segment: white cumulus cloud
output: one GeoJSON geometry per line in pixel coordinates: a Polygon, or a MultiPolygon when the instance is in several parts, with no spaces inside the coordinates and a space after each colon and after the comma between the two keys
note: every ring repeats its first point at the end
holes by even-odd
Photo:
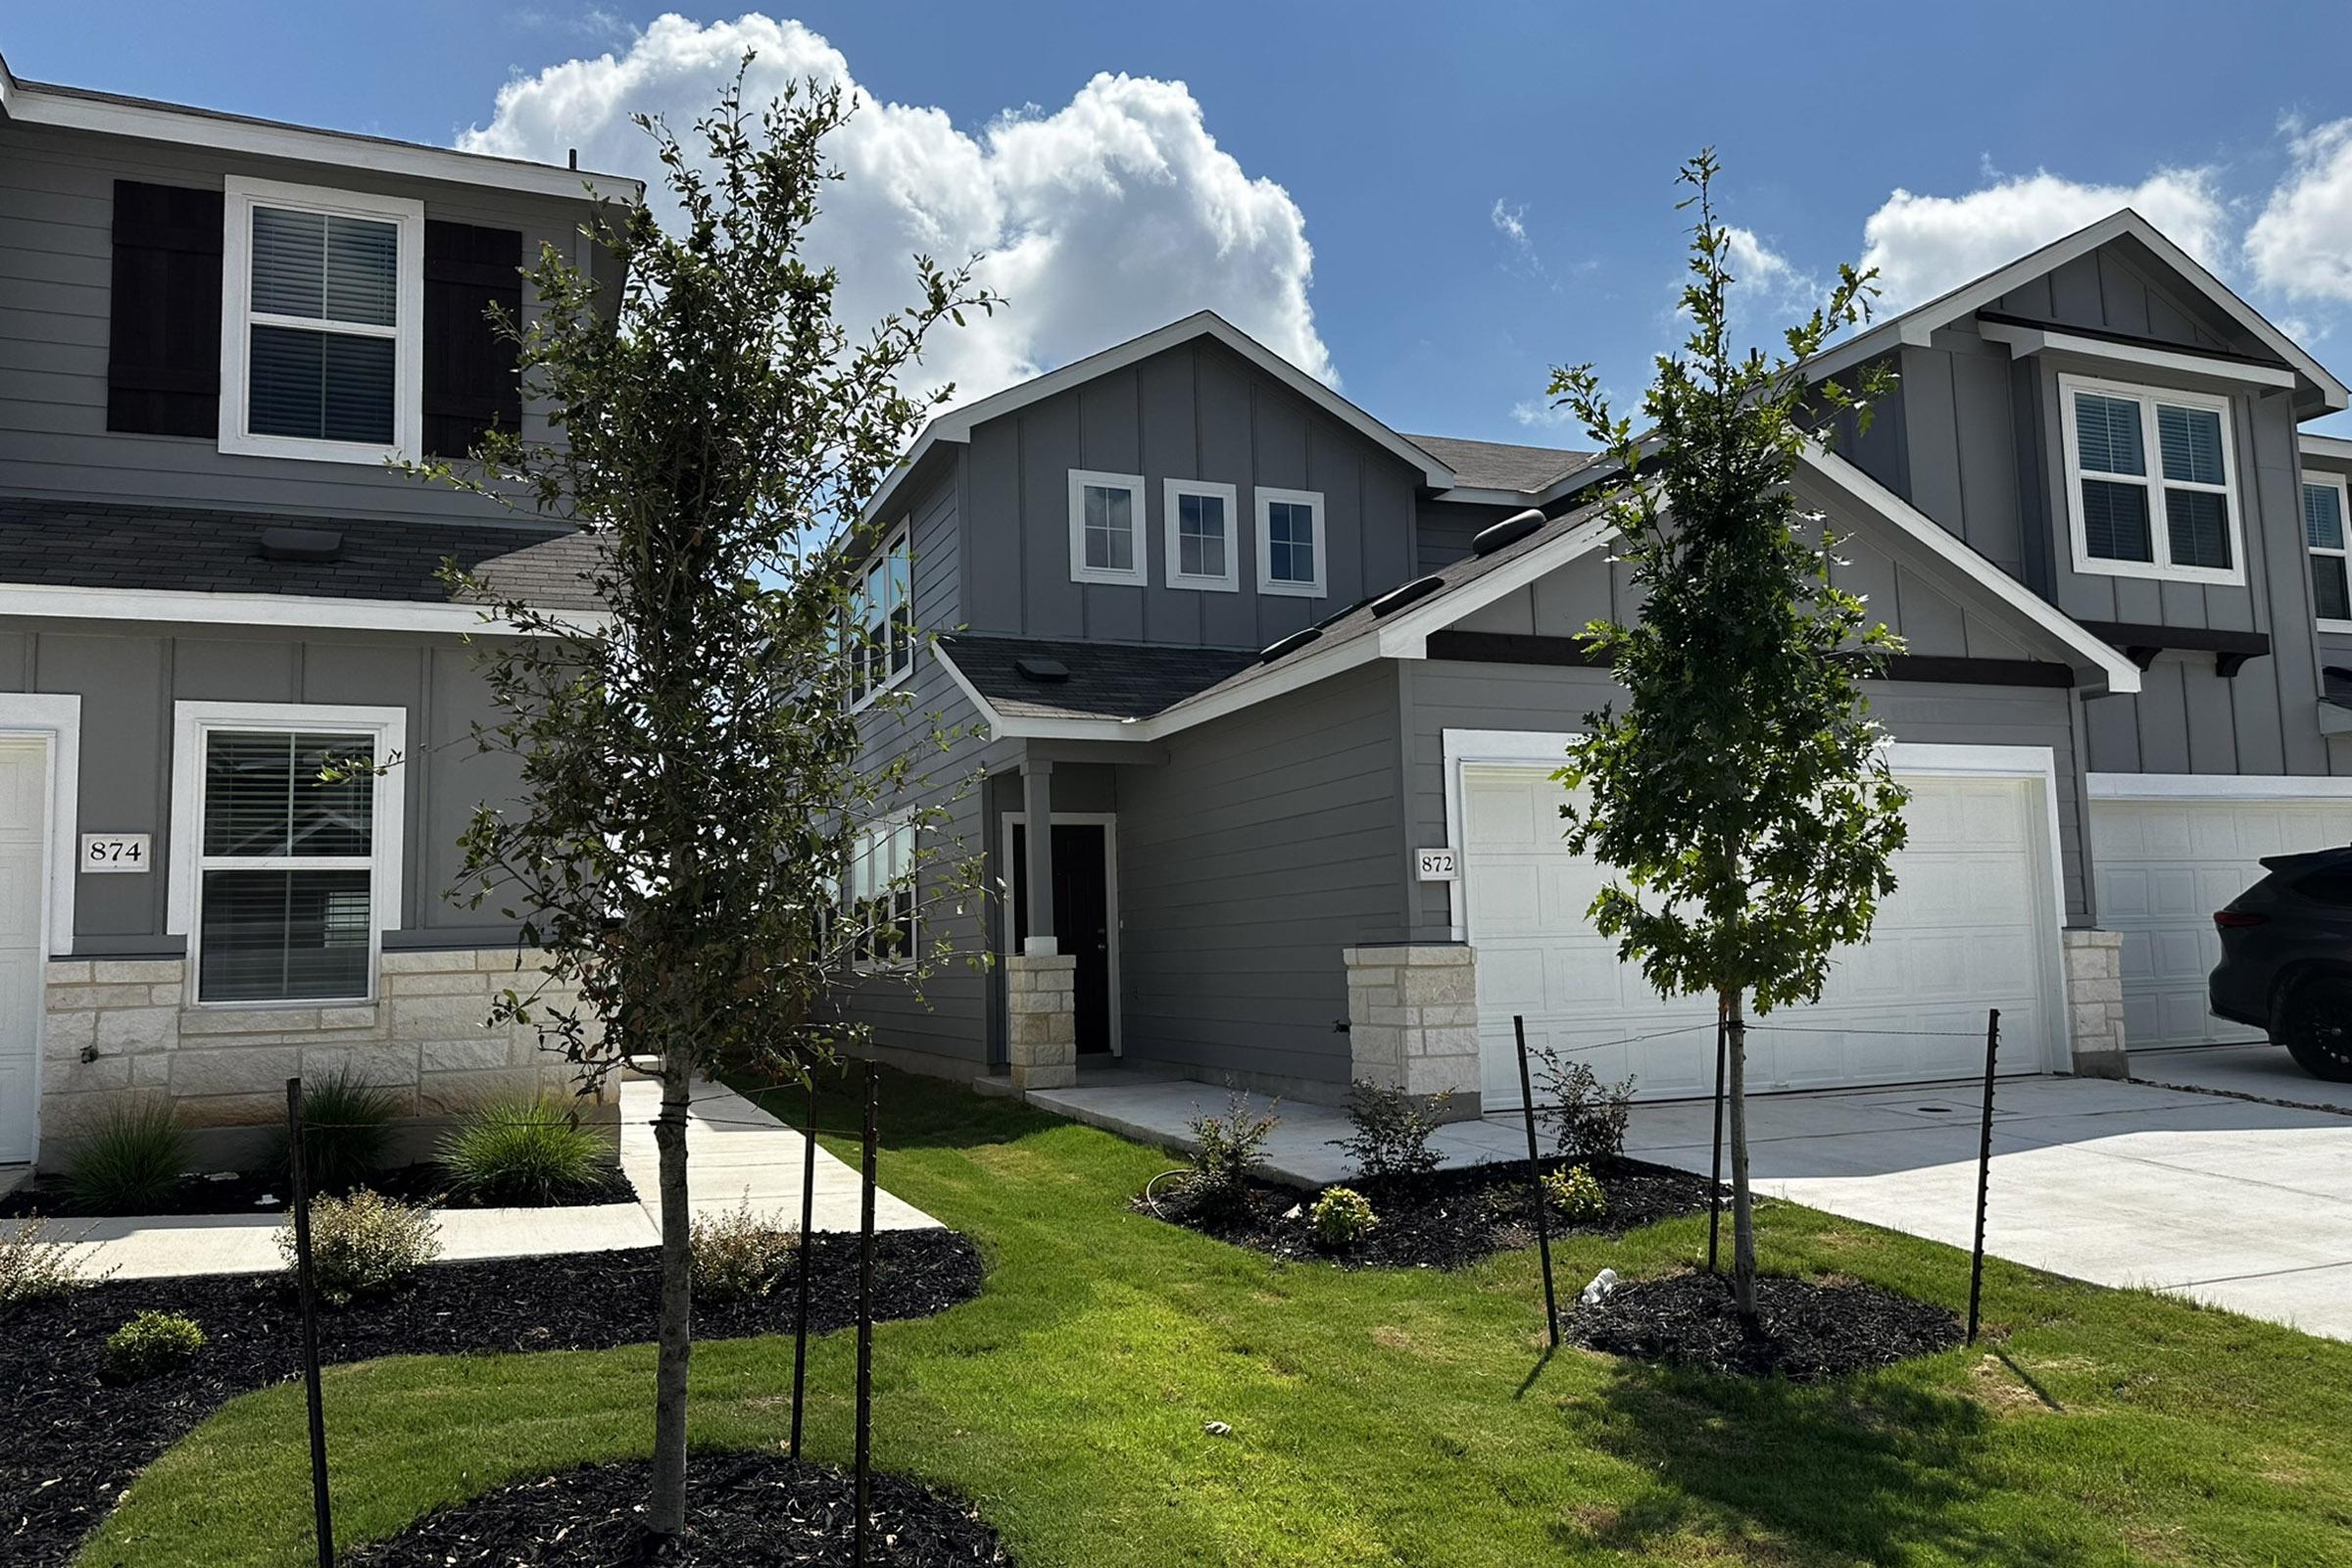
{"type": "Polygon", "coordinates": [[[877,101],[859,88],[842,52],[800,22],[755,14],[707,25],[665,14],[617,51],[560,63],[503,86],[491,121],[459,136],[464,149],[558,162],[576,147],[583,167],[641,175],[658,194],[660,171],[630,114],[660,115],[686,140],[694,119],[711,106],[747,52],[756,54],[745,87],[752,105],[808,78],[859,94],[861,109],[830,146],[848,179],[829,188],[808,245],[811,260],[841,267],[841,318],[855,328],[911,301],[909,257],[919,250],[946,264],[985,251],[982,281],[1007,298],[1010,307],[937,339],[923,370],[965,402],[1203,308],[1213,309],[1309,373],[1336,386],[1338,377],[1307,300],[1313,261],[1301,211],[1280,184],[1248,174],[1215,141],[1185,83],[1100,73],[1052,114],[1025,105],[967,134],[938,108],[877,101]]]}
{"type": "Polygon", "coordinates": [[[2244,252],[2255,280],[2265,287],[2303,300],[2352,301],[2352,118],[2306,129],[2292,126],[2291,165],[2247,231],[2244,252]]]}
{"type": "Polygon", "coordinates": [[[2126,207],[2132,207],[2206,267],[2219,270],[2229,250],[2228,215],[2211,171],[2164,169],[2134,186],[2082,183],[2045,172],[2007,178],[1958,197],[1920,195],[1898,187],[1865,222],[1863,266],[1879,270],[1880,309],[1898,311],[1931,298],[2126,207]]]}

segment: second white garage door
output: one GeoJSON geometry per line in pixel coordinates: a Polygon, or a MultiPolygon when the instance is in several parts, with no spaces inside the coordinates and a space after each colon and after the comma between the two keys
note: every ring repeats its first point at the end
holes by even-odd
{"type": "Polygon", "coordinates": [[[2099,924],[2122,933],[2127,1045],[2133,1051],[2261,1039],[2261,1033],[2209,1014],[2206,980],[2221,955],[2212,915],[2264,874],[2261,858],[2352,843],[2352,799],[2222,800],[2113,798],[2113,792],[2148,787],[2128,776],[2094,775],[2089,817],[2099,924]]]}
{"type": "MultiPolygon", "coordinates": [[[[1982,1071],[1985,1009],[2002,1009],[2004,1069],[2034,1072],[2055,1064],[2056,910],[2047,841],[2046,784],[2037,778],[1909,776],[1909,844],[1897,861],[1899,889],[1881,908],[1871,944],[1840,956],[1820,1005],[1771,1015],[1750,1035],[1749,1086],[1756,1091],[1853,1087],[1965,1077],[1982,1071]]],[[[1560,790],[1541,767],[1465,763],[1461,777],[1465,929],[1476,955],[1484,1102],[1492,1110],[1520,1104],[1512,1018],[1524,1015],[1531,1050],[1548,1046],[1586,1060],[1609,1082],[1634,1073],[1642,1098],[1691,1097],[1712,1092],[1712,1003],[1686,999],[1667,1004],[1592,928],[1585,912],[1606,876],[1596,861],[1571,854],[1560,840],[1560,790]]]]}

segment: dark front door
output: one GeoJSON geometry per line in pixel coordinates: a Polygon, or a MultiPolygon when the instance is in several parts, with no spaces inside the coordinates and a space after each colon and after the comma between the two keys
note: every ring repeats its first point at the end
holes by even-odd
{"type": "MultiPolygon", "coordinates": [[[[1057,823],[1051,828],[1054,868],[1054,925],[1059,953],[1076,958],[1074,982],[1078,1049],[1081,1054],[1107,1052],[1110,1046],[1109,906],[1107,891],[1107,830],[1102,825],[1057,823]]],[[[1021,952],[1029,931],[1026,827],[1013,825],[1014,903],[1014,952],[1021,952]]]]}

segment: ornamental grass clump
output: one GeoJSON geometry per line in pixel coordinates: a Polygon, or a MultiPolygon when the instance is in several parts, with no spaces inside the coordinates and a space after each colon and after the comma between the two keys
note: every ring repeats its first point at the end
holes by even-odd
{"type": "Polygon", "coordinates": [[[800,1247],[799,1232],[752,1211],[748,1200],[733,1209],[709,1218],[696,1217],[691,1228],[692,1283],[696,1300],[721,1301],[764,1298],[789,1277],[800,1247]]]}
{"type": "Polygon", "coordinates": [[[107,1337],[102,1348],[101,1373],[109,1382],[127,1383],[146,1381],[185,1366],[206,1344],[206,1337],[197,1322],[182,1315],[150,1310],[135,1314],[107,1337]]]}
{"type": "MultiPolygon", "coordinates": [[[[384,1165],[395,1119],[403,1112],[400,1101],[389,1088],[370,1084],[347,1066],[303,1087],[305,1176],[314,1193],[343,1193],[358,1187],[384,1165]]],[[[281,1149],[276,1161],[280,1169],[289,1168],[289,1151],[281,1149]]]]}
{"type": "MultiPolygon", "coordinates": [[[[315,1285],[321,1298],[336,1306],[403,1285],[441,1253],[441,1243],[430,1211],[362,1188],[346,1198],[322,1197],[311,1204],[312,1259],[315,1285]]],[[[289,1214],[275,1241],[290,1272],[299,1266],[293,1217],[289,1214]]]]}
{"type": "Polygon", "coordinates": [[[1352,1189],[1336,1185],[1321,1194],[1309,1210],[1309,1224],[1317,1244],[1327,1250],[1337,1251],[1352,1248],[1368,1236],[1380,1223],[1369,1200],[1352,1189]]]}
{"type": "Polygon", "coordinates": [[[538,1205],[568,1200],[597,1192],[607,1181],[607,1142],[593,1129],[582,1124],[573,1110],[557,1101],[541,1100],[495,1103],[477,1108],[440,1144],[436,1156],[455,1191],[476,1202],[494,1205],[538,1205]]]}
{"type": "Polygon", "coordinates": [[[1585,1165],[1547,1171],[1541,1180],[1547,1202],[1571,1224],[1594,1223],[1606,1217],[1608,1205],[1604,1188],[1585,1165]]]}
{"type": "Polygon", "coordinates": [[[190,1141],[166,1101],[113,1105],[83,1133],[68,1166],[67,1181],[73,1206],[81,1213],[109,1215],[136,1214],[156,1210],[171,1200],[190,1162],[190,1141]]]}

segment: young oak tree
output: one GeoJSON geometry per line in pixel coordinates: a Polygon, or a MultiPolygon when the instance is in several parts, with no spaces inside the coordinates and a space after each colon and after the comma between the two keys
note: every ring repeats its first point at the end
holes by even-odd
{"type": "Polygon", "coordinates": [[[1737,1309],[1753,1320],[1755,1264],[1744,1099],[1745,1013],[1818,1000],[1837,947],[1866,940],[1880,900],[1895,886],[1889,860],[1904,841],[1903,789],[1892,780],[1858,682],[1901,645],[1833,579],[1836,542],[1824,515],[1807,511],[1792,487],[1801,455],[1840,414],[1865,422],[1890,377],[1868,370],[1850,386],[1807,377],[1806,367],[1836,329],[1867,318],[1872,275],[1843,265],[1825,304],[1784,334],[1785,352],[1741,351],[1730,325],[1732,236],[1711,203],[1718,162],[1710,148],[1684,166],[1678,178],[1694,191],[1677,210],[1696,209],[1682,307],[1691,325],[1681,352],[1660,355],[1642,408],[1646,430],[1616,415],[1590,365],[1554,369],[1550,393],[1582,422],[1617,468],[1604,497],[1642,612],[1634,625],[1594,620],[1581,635],[1627,695],[1591,715],[1555,780],[1588,798],[1561,806],[1569,845],[1616,870],[1590,908],[1595,925],[1662,995],[1712,994],[1727,1033],[1737,1309]]]}
{"type": "MultiPolygon", "coordinates": [[[[722,1067],[790,1080],[861,1044],[858,1031],[809,1022],[846,974],[883,959],[918,984],[926,969],[909,931],[918,862],[932,898],[977,896],[977,859],[935,848],[865,871],[845,913],[842,881],[858,829],[919,792],[918,824],[945,813],[906,746],[880,763],[858,744],[877,713],[920,723],[904,690],[873,690],[912,653],[909,622],[871,615],[863,585],[876,538],[856,519],[923,419],[951,391],[910,398],[898,385],[940,324],[997,304],[970,271],[913,259],[914,303],[859,336],[835,320],[836,274],[801,255],[832,169],[823,143],[853,111],[837,91],[808,87],[747,113],[740,74],[697,130],[698,158],[659,122],[643,117],[678,212],[667,227],[645,205],[603,205],[588,231],[620,279],[600,281],[548,247],[528,273],[542,307],[526,324],[504,319],[527,394],[551,409],[549,439],[493,429],[462,468],[434,465],[427,475],[559,517],[598,546],[588,578],[607,614],[592,618],[533,606],[515,589],[444,571],[496,621],[524,634],[481,644],[495,718],[472,737],[519,768],[519,800],[477,809],[464,835],[463,901],[498,900],[545,973],[498,998],[491,1023],[527,1022],[597,1085],[630,1057],[657,1062],[662,1261],[653,1480],[645,1524],[658,1537],[683,1529],[691,1280],[686,1126],[693,1082],[722,1067]]],[[[930,714],[938,757],[954,742],[930,714]]]]}

